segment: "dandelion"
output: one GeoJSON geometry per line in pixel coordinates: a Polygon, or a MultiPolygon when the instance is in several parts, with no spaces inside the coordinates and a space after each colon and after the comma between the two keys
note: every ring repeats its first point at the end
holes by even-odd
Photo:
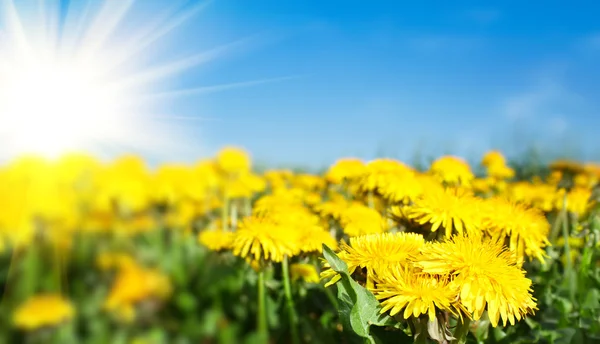
{"type": "Polygon", "coordinates": [[[136,265],[130,265],[119,270],[110,292],[105,301],[104,306],[107,310],[116,312],[124,321],[130,321],[134,319],[135,315],[135,306],[141,302],[147,300],[158,301],[165,300],[171,293],[172,287],[168,277],[159,271],[154,269],[149,269],[136,265]]]}
{"type": "Polygon", "coordinates": [[[200,243],[208,248],[213,251],[220,251],[230,249],[233,242],[234,237],[234,233],[232,232],[220,230],[204,230],[198,235],[198,239],[200,243]]]}
{"type": "Polygon", "coordinates": [[[297,263],[290,265],[290,272],[292,281],[295,281],[301,279],[308,283],[319,283],[319,276],[314,265],[309,264],[305,264],[297,263]]]}
{"type": "Polygon", "coordinates": [[[413,203],[404,210],[406,217],[422,225],[427,224],[431,224],[431,231],[434,232],[441,228],[445,231],[445,236],[449,238],[454,231],[460,234],[467,233],[472,235],[480,233],[481,223],[481,217],[479,212],[480,200],[464,189],[436,187],[438,188],[431,188],[413,203]]]}
{"type": "Polygon", "coordinates": [[[40,294],[31,297],[17,308],[13,315],[13,321],[15,326],[24,330],[31,331],[47,327],[54,327],[72,319],[75,314],[75,310],[71,303],[60,295],[54,294],[40,294]]]}
{"type": "Polygon", "coordinates": [[[378,211],[370,208],[361,204],[354,204],[342,212],[340,222],[344,232],[350,237],[383,232],[387,229],[387,223],[378,211]]]}
{"type": "Polygon", "coordinates": [[[549,223],[542,213],[538,210],[527,206],[498,197],[485,200],[485,209],[482,213],[482,223],[492,237],[503,241],[508,240],[508,246],[511,251],[515,252],[520,261],[525,256],[538,259],[542,264],[544,261],[545,253],[544,249],[549,243],[547,239],[550,229],[549,223]]]}
{"type": "Polygon", "coordinates": [[[292,256],[298,253],[299,249],[297,241],[298,237],[298,233],[292,228],[286,228],[276,221],[274,217],[267,215],[255,215],[243,219],[240,224],[238,229],[235,233],[232,245],[233,254],[245,258],[250,256],[254,259],[259,261],[263,259],[267,261],[281,262],[285,256],[292,256]]]}
{"type": "Polygon", "coordinates": [[[453,314],[458,314],[457,309],[460,309],[460,305],[457,301],[457,293],[449,284],[449,279],[445,277],[438,277],[422,273],[418,270],[405,267],[404,269],[398,268],[389,270],[386,274],[380,277],[376,277],[377,282],[373,292],[378,300],[380,300],[382,308],[380,312],[383,313],[388,312],[392,317],[402,311],[402,318],[407,319],[413,317],[417,318],[421,315],[427,315],[430,321],[435,321],[437,312],[447,311],[453,314]]]}
{"type": "MultiPolygon", "coordinates": [[[[583,215],[589,209],[592,204],[591,200],[592,192],[591,188],[579,187],[573,187],[570,191],[566,193],[566,207],[568,211],[574,214],[579,215],[583,215]]],[[[557,198],[556,203],[556,209],[562,209],[563,205],[563,196],[566,190],[561,189],[557,198]]]]}
{"type": "Polygon", "coordinates": [[[422,255],[415,264],[424,272],[432,275],[447,276],[451,278],[450,286],[456,290],[460,298],[460,302],[471,315],[474,320],[479,320],[483,312],[487,310],[491,325],[497,327],[500,318],[505,326],[508,321],[513,325],[517,321],[537,309],[536,302],[532,295],[531,280],[525,277],[525,271],[518,266],[513,254],[506,250],[500,242],[487,239],[483,240],[479,237],[470,237],[458,235],[448,239],[444,242],[427,244],[422,249],[422,255]]]}
{"type": "Polygon", "coordinates": [[[429,172],[443,182],[453,185],[459,185],[468,186],[474,178],[474,176],[468,164],[463,159],[453,156],[444,156],[434,161],[431,166],[429,172]]]}
{"type": "MultiPolygon", "coordinates": [[[[368,284],[372,284],[373,277],[379,275],[385,275],[389,269],[397,267],[403,267],[411,262],[419,253],[420,248],[425,244],[424,239],[420,234],[400,232],[402,233],[388,233],[374,234],[350,238],[349,244],[341,243],[341,251],[338,255],[348,266],[348,271],[352,274],[358,268],[363,268],[367,270],[367,274],[368,284]]],[[[341,277],[325,263],[321,278],[332,278],[325,286],[334,285],[341,277]]]]}
{"type": "Polygon", "coordinates": [[[326,173],[325,177],[327,181],[333,184],[340,184],[345,181],[353,180],[361,176],[366,172],[366,168],[364,163],[362,160],[353,158],[347,158],[343,159],[340,159],[333,164],[326,173]]]}
{"type": "Polygon", "coordinates": [[[248,153],[241,148],[233,147],[225,147],[218,152],[216,159],[216,164],[220,171],[227,175],[234,176],[240,174],[249,172],[251,167],[251,161],[248,153]]]}

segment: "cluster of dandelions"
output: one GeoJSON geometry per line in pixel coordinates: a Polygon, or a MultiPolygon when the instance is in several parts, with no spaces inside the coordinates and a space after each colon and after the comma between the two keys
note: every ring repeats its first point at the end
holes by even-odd
{"type": "MultiPolygon", "coordinates": [[[[531,281],[525,277],[525,271],[518,265],[514,255],[509,252],[500,241],[474,236],[455,235],[441,242],[426,242],[421,234],[399,232],[395,233],[374,234],[350,238],[350,244],[343,244],[338,256],[347,263],[349,272],[354,274],[358,280],[364,280],[366,288],[372,292],[381,303],[381,312],[387,312],[391,315],[401,314],[403,319],[412,320],[425,315],[431,321],[436,321],[441,313],[451,314],[461,319],[466,318],[478,321],[486,311],[491,323],[495,328],[501,319],[504,325],[508,323],[513,324],[536,309],[536,303],[532,295],[531,281]]],[[[331,279],[327,285],[335,284],[339,279],[339,275],[326,264],[326,269],[322,273],[322,277],[331,279]]]]}
{"type": "MultiPolygon", "coordinates": [[[[525,277],[524,264],[528,261],[547,264],[546,248],[559,238],[546,219],[565,212],[575,219],[582,219],[595,204],[593,189],[600,177],[599,165],[560,161],[553,163],[550,176],[529,181],[516,181],[514,171],[498,151],[488,152],[481,161],[485,174],[477,176],[463,159],[446,155],[433,162],[427,170],[421,171],[394,159],[378,159],[368,162],[352,158],[340,159],[323,175],[277,170],[253,171],[250,156],[241,149],[225,148],[214,157],[191,165],[166,164],[153,171],[137,156],[126,156],[106,164],[86,155],[70,155],[54,163],[35,157],[22,158],[0,169],[0,235],[0,247],[4,252],[25,251],[34,246],[49,244],[69,256],[76,250],[75,238],[111,238],[119,242],[136,240],[140,236],[156,240],[165,231],[180,238],[169,250],[176,253],[185,242],[196,241],[215,254],[243,258],[259,276],[257,327],[264,340],[268,333],[264,298],[266,270],[281,269],[292,342],[301,342],[291,283],[318,283],[319,269],[328,286],[336,283],[340,277],[326,265],[317,264],[324,244],[334,250],[347,265],[352,276],[380,301],[381,312],[408,319],[423,318],[439,320],[450,314],[464,322],[488,317],[493,326],[512,324],[537,309],[530,280],[525,277]]],[[[103,308],[126,322],[133,322],[137,315],[169,301],[172,293],[169,271],[147,267],[135,259],[135,255],[109,251],[98,253],[98,266],[101,271],[115,271],[103,308]]],[[[40,290],[15,311],[15,323],[27,329],[61,323],[76,316],[77,312],[67,298],[40,290]],[[35,310],[49,303],[56,304],[56,317],[35,310]]]]}

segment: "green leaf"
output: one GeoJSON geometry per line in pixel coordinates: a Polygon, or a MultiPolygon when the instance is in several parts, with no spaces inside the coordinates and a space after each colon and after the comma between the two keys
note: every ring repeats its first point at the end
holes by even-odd
{"type": "Polygon", "coordinates": [[[393,326],[398,323],[391,317],[385,314],[380,313],[381,307],[374,295],[351,278],[346,263],[339,258],[329,247],[323,244],[323,254],[333,270],[340,274],[340,279],[337,283],[339,306],[339,314],[345,330],[351,329],[356,335],[366,339],[371,343],[376,343],[376,339],[370,333],[370,325],[383,326],[393,326]]]}
{"type": "Polygon", "coordinates": [[[186,312],[190,312],[194,310],[197,304],[197,302],[193,294],[192,294],[188,292],[182,292],[177,294],[175,301],[177,305],[181,310],[186,312]]]}
{"type": "Polygon", "coordinates": [[[582,305],[582,308],[591,310],[594,309],[599,309],[600,307],[600,291],[597,289],[592,289],[587,292],[587,293],[586,297],[582,305]]]}

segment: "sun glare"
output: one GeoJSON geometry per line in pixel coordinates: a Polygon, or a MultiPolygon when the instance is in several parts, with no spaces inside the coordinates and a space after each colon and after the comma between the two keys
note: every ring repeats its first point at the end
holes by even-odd
{"type": "Polygon", "coordinates": [[[98,66],[82,63],[74,59],[34,59],[28,63],[15,63],[8,73],[4,73],[0,82],[0,121],[6,134],[10,137],[10,149],[20,152],[35,153],[53,157],[66,151],[86,146],[90,140],[107,137],[125,123],[120,122],[119,118],[125,118],[123,94],[118,93],[106,78],[98,73],[98,66]]]}
{"type": "MultiPolygon", "coordinates": [[[[149,2],[130,0],[97,2],[93,1],[67,2],[55,0],[0,0],[0,160],[10,159],[25,153],[56,157],[70,151],[86,151],[108,157],[125,153],[149,154],[156,158],[172,157],[178,149],[184,151],[193,146],[196,154],[205,149],[197,125],[190,126],[188,120],[202,120],[201,110],[196,108],[191,116],[173,111],[173,99],[194,94],[218,91],[278,80],[269,79],[177,89],[173,78],[192,68],[215,60],[249,42],[245,38],[217,46],[203,47],[196,53],[177,59],[167,56],[173,50],[160,49],[161,40],[204,8],[210,1],[200,1],[192,5],[187,1],[175,1],[148,8],[149,2]]],[[[193,42],[187,41],[182,49],[189,50],[191,44],[202,46],[202,38],[195,36],[193,42]]]]}

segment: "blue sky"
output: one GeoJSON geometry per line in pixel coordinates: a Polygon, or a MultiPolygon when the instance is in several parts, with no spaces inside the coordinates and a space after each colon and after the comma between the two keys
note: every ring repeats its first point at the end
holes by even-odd
{"type": "Polygon", "coordinates": [[[525,135],[524,142],[536,141],[555,148],[569,144],[586,150],[585,155],[591,155],[599,140],[596,136],[600,122],[600,67],[600,24],[594,14],[600,13],[600,4],[590,6],[573,2],[526,2],[508,1],[482,7],[481,1],[460,2],[428,1],[414,2],[388,1],[332,1],[218,0],[193,20],[188,38],[192,39],[194,25],[210,27],[217,36],[234,38],[256,33],[264,36],[263,43],[209,67],[195,81],[208,84],[284,76],[299,76],[294,79],[208,94],[181,102],[200,103],[207,116],[216,119],[201,123],[205,142],[212,146],[234,143],[245,146],[260,160],[288,163],[322,164],[344,155],[355,155],[369,159],[380,152],[408,160],[418,149],[431,154],[449,152],[466,155],[478,154],[490,147],[498,146],[507,150],[517,150],[522,142],[515,141],[515,135],[525,135]]]}
{"type": "MultiPolygon", "coordinates": [[[[185,149],[170,155],[173,159],[192,160],[198,155],[211,154],[221,146],[231,144],[243,146],[259,161],[280,164],[320,166],[343,156],[356,156],[367,159],[383,154],[409,161],[417,150],[432,155],[451,153],[467,156],[478,156],[491,147],[514,152],[534,142],[549,149],[560,150],[576,147],[584,158],[600,158],[596,133],[600,124],[600,35],[600,2],[519,1],[488,2],[474,1],[417,1],[215,0],[163,39],[155,53],[165,59],[181,57],[241,39],[249,40],[209,63],[191,68],[168,81],[172,88],[190,88],[265,79],[283,79],[219,91],[170,98],[168,114],[187,117],[178,120],[185,149]]],[[[153,1],[133,9],[132,15],[139,20],[164,10],[166,1],[153,1]]],[[[188,1],[182,12],[194,6],[194,1],[188,1]]]]}

